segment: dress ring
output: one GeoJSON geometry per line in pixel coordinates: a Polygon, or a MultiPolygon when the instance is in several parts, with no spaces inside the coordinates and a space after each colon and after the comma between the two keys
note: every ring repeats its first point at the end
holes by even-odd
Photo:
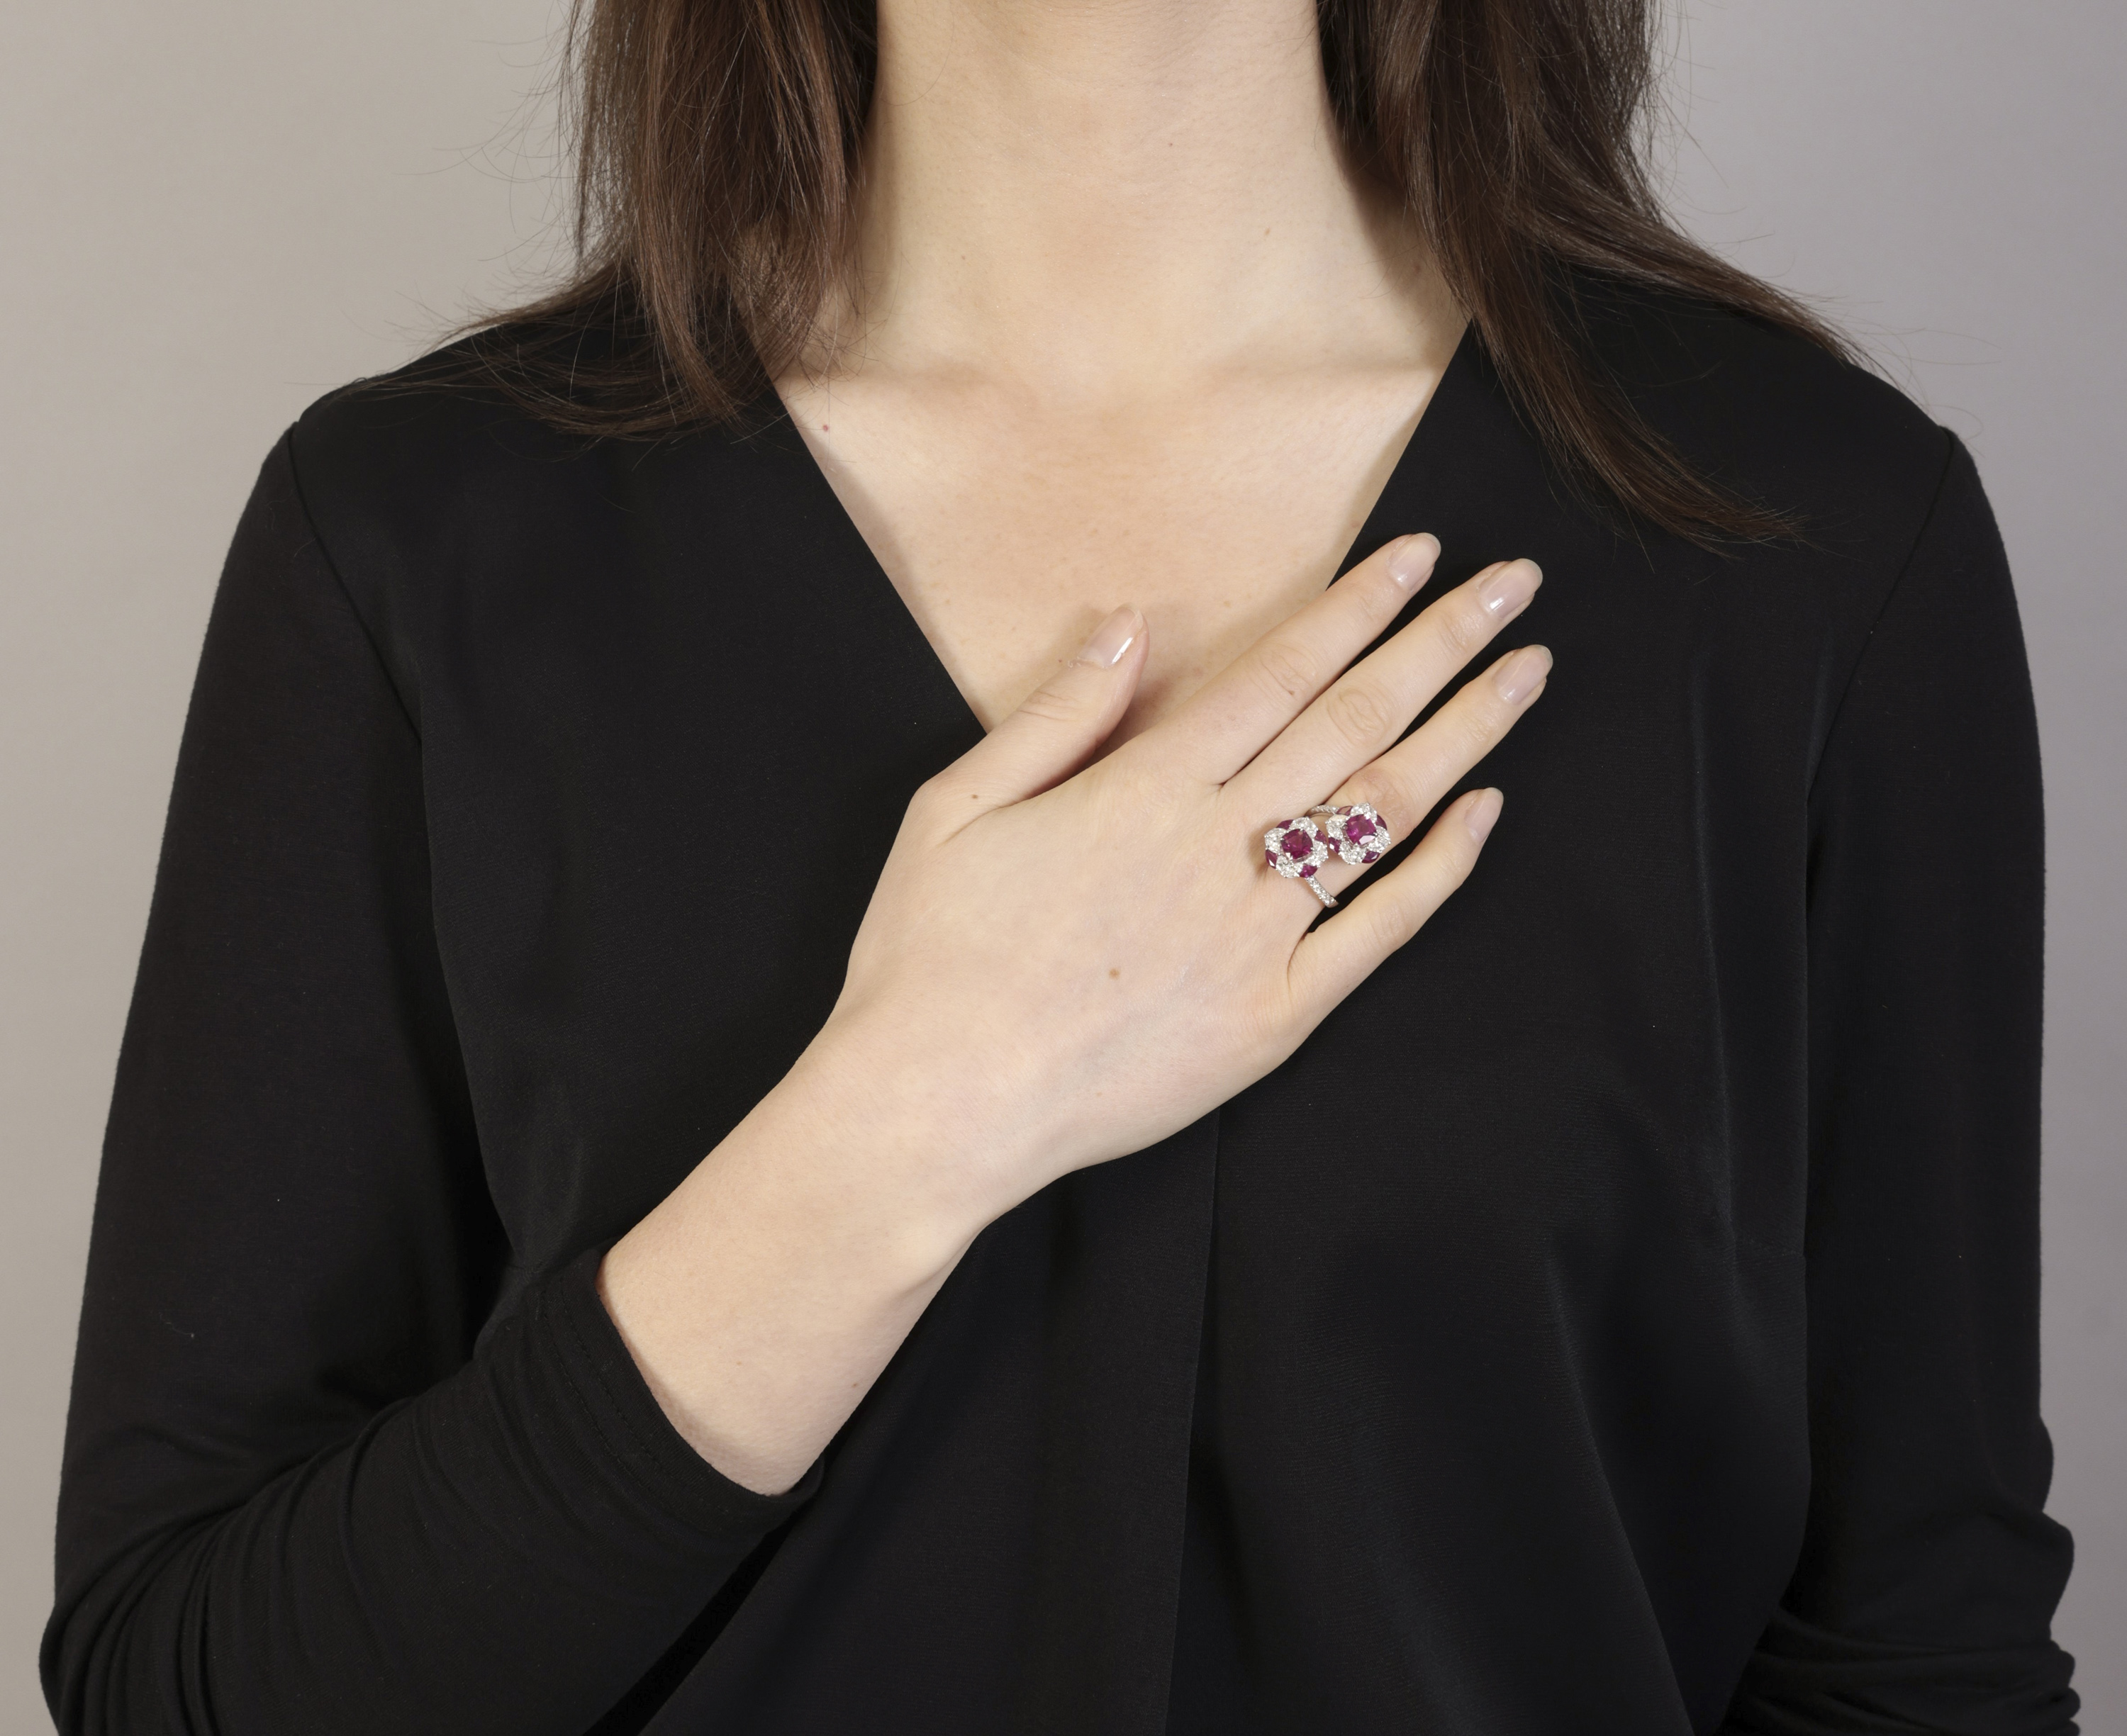
{"type": "Polygon", "coordinates": [[[1326,909],[1335,909],[1338,901],[1319,881],[1318,872],[1334,854],[1352,867],[1364,867],[1378,861],[1393,844],[1390,830],[1373,806],[1363,802],[1336,807],[1318,806],[1306,815],[1278,823],[1263,834],[1265,863],[1282,877],[1301,880],[1326,909]]]}

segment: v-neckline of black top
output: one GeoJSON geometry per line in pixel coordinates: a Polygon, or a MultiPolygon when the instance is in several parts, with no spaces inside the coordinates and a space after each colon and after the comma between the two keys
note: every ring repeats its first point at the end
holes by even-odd
{"type": "MultiPolygon", "coordinates": [[[[812,513],[832,527],[831,541],[850,581],[890,595],[902,622],[902,637],[913,636],[909,652],[921,650],[971,726],[980,731],[980,720],[898,591],[883,564],[834,487],[788,408],[770,388],[742,414],[741,421],[755,441],[766,442],[789,460],[812,513]]],[[[1350,543],[1332,573],[1333,584],[1375,549],[1396,536],[1429,527],[1413,517],[1424,499],[1424,480],[1431,470],[1436,442],[1452,441],[1452,432],[1433,433],[1455,419],[1454,400],[1467,390],[1460,377],[1477,367],[1476,329],[1466,324],[1350,543]]]]}

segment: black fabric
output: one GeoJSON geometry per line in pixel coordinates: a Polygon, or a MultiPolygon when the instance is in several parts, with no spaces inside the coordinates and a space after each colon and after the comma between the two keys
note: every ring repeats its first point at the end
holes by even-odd
{"type": "Polygon", "coordinates": [[[1472,882],[1276,1073],[1163,1146],[1053,1185],[988,1230],[807,1481],[773,1501],[725,1482],[666,1426],[597,1303],[595,1261],[779,1079],[822,1020],[905,801],[979,728],[788,424],[647,444],[572,442],[464,390],[357,391],[315,407],[269,457],[235,542],[206,644],[110,1124],[69,1426],[46,1686],[68,1733],[910,1733],[930,1736],[1918,1731],[2043,1736],[2073,1729],[2066,1661],[2046,1637],[2069,1545],[2042,1511],[2050,1458],[2035,1399],[2041,812],[2031,702],[2006,565],[1968,456],[1888,387],[1742,320],[1631,301],[1599,312],[1600,339],[1647,416],[1700,464],[1808,520],[1807,540],[1722,556],[1612,523],[1562,486],[1466,342],[1352,550],[1430,527],[1447,549],[1440,587],[1499,556],[1533,555],[1548,582],[1514,636],[1554,647],[1548,695],[1480,772],[1509,805],[1472,882]],[[770,792],[808,805],[825,846],[770,872],[731,872],[729,826],[770,792]]]}

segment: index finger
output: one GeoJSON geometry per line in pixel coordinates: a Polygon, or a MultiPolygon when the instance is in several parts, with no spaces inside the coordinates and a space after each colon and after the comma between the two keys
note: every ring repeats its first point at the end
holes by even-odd
{"type": "Polygon", "coordinates": [[[1438,539],[1424,532],[1399,538],[1373,553],[1266,635],[1146,736],[1159,737],[1159,750],[1177,758],[1185,771],[1221,784],[1244,766],[1315,699],[1396,616],[1428,578],[1441,551],[1438,539]]]}

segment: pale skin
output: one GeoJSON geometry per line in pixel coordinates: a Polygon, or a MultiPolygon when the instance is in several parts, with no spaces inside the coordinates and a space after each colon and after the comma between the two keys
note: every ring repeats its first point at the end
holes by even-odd
{"type": "Polygon", "coordinates": [[[1408,836],[1542,693],[1551,657],[1533,646],[1466,672],[1541,583],[1528,561],[1499,564],[1436,598],[1370,658],[1353,660],[1423,589],[1439,551],[1430,536],[1403,537],[1325,589],[1453,352],[1463,322],[1412,234],[1340,158],[1321,82],[1310,0],[880,0],[880,85],[868,134],[852,291],[826,310],[817,351],[777,385],[826,473],[988,735],[917,792],[866,914],[834,1012],[787,1076],[604,1260],[600,1292],[649,1385],[682,1436],[725,1475],[764,1492],[793,1484],[841,1427],[982,1228],[1060,1175],[1142,1151],[1271,1071],[1471,873],[1503,797],[1477,789],[1452,802],[1394,868],[1324,870],[1345,906],[1316,926],[1317,901],[1262,866],[1263,830],[1322,801],[1368,801],[1408,836]],[[1458,679],[1461,688],[1417,731],[1411,718],[1458,679]]]}

